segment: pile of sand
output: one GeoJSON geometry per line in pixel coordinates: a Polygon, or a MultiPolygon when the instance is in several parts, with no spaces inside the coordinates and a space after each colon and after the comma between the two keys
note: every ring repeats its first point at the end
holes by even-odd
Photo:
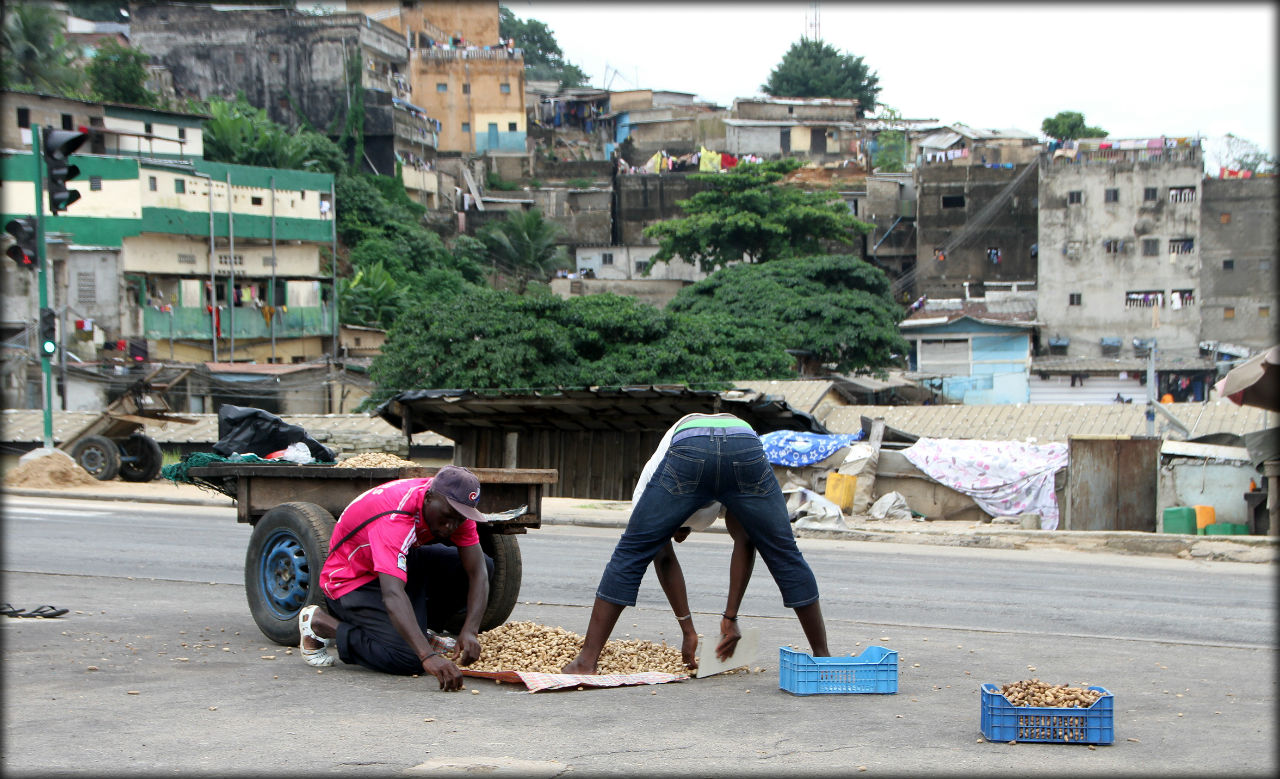
{"type": "Polygon", "coordinates": [[[394,468],[411,467],[417,467],[417,463],[403,459],[393,454],[378,452],[366,452],[354,456],[339,463],[336,467],[345,467],[349,468],[362,467],[394,468]]]}
{"type": "Polygon", "coordinates": [[[13,487],[24,487],[36,489],[55,489],[64,487],[93,486],[100,482],[83,469],[67,454],[59,450],[52,451],[24,462],[4,476],[4,484],[13,487]]]}

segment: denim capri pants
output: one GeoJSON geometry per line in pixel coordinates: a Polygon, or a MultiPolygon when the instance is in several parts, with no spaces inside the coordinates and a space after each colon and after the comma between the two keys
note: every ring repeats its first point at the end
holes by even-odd
{"type": "Polygon", "coordinates": [[[736,428],[693,428],[677,431],[666,454],[633,510],[628,524],[607,565],[596,594],[601,599],[621,606],[634,606],[641,581],[649,564],[674,533],[695,511],[713,501],[720,501],[744,528],[778,586],[786,608],[799,608],[819,600],[816,578],[798,548],[789,522],[785,499],[758,437],[748,427],[736,428]]]}

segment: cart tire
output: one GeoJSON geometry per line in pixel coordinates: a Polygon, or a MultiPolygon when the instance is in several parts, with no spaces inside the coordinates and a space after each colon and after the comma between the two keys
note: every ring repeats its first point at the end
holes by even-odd
{"type": "Polygon", "coordinates": [[[149,482],[157,479],[163,464],[163,455],[159,445],[153,438],[141,433],[134,433],[125,441],[120,444],[120,448],[127,455],[137,459],[130,461],[121,461],[119,475],[123,480],[131,482],[149,482]]]}
{"type": "Polygon", "coordinates": [[[327,556],[335,521],[331,514],[320,506],[305,502],[281,503],[267,511],[254,526],[246,555],[245,572],[246,595],[253,618],[263,633],[275,643],[286,646],[298,646],[301,638],[297,618],[299,612],[307,605],[322,603],[324,599],[319,580],[324,561],[327,556]]]}
{"type": "Polygon", "coordinates": [[[114,479],[120,470],[121,462],[119,449],[115,442],[104,436],[87,436],[75,444],[71,453],[72,458],[87,472],[97,480],[106,481],[114,479]]]}
{"type": "MultiPolygon", "coordinates": [[[[503,625],[511,614],[518,599],[522,576],[522,559],[516,535],[480,532],[480,540],[483,551],[493,559],[494,566],[489,585],[489,597],[479,630],[483,632],[503,625]]],[[[457,615],[446,625],[448,632],[456,634],[460,632],[464,618],[457,615]]]]}

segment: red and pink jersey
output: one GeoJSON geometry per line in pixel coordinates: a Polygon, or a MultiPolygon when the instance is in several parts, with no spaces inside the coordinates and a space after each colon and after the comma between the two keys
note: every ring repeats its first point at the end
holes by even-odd
{"type": "MultiPolygon", "coordinates": [[[[321,587],[328,598],[337,599],[385,573],[407,582],[407,554],[412,547],[434,542],[434,538],[422,517],[423,502],[432,482],[432,477],[395,480],[375,487],[360,495],[342,512],[329,543],[336,543],[370,517],[384,512],[395,511],[375,519],[357,531],[339,549],[331,549],[320,576],[321,587]]],[[[475,521],[464,519],[449,540],[456,547],[476,545],[479,541],[475,521]]]]}

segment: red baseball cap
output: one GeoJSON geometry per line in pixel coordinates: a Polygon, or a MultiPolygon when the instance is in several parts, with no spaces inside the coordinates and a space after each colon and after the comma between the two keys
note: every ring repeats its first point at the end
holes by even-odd
{"type": "Polygon", "coordinates": [[[430,490],[443,496],[451,506],[455,510],[462,516],[477,522],[488,522],[487,517],[477,509],[480,496],[480,482],[474,473],[463,467],[450,465],[443,467],[434,475],[430,490]]]}

